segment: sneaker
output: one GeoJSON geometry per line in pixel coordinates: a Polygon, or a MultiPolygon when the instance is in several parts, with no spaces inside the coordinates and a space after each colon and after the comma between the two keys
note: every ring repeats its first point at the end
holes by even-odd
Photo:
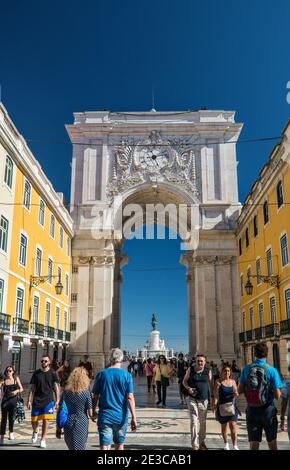
{"type": "Polygon", "coordinates": [[[233,446],[233,450],[239,450],[239,448],[236,444],[236,446],[233,446]]]}
{"type": "Polygon", "coordinates": [[[9,440],[14,440],[14,436],[13,432],[9,432],[9,440]]]}
{"type": "Polygon", "coordinates": [[[36,442],[37,444],[38,436],[38,431],[34,431],[32,435],[32,437],[31,442],[35,444],[36,442]]]}
{"type": "Polygon", "coordinates": [[[41,440],[40,443],[39,447],[42,448],[46,448],[46,441],[45,440],[41,440]]]}
{"type": "Polygon", "coordinates": [[[161,404],[161,401],[157,401],[156,404],[157,406],[161,404]]]}
{"type": "Polygon", "coordinates": [[[228,441],[226,444],[225,442],[224,450],[230,450],[228,441]]]}

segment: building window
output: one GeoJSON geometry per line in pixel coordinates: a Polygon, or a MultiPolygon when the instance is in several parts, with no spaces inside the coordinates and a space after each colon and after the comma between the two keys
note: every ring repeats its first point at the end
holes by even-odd
{"type": "Polygon", "coordinates": [[[55,235],[55,218],[53,214],[51,214],[50,221],[50,235],[53,239],[55,235]]]}
{"type": "Polygon", "coordinates": [[[23,196],[23,206],[28,210],[30,210],[31,191],[31,186],[27,179],[26,181],[25,179],[24,193],[23,196]]]}
{"type": "Polygon", "coordinates": [[[78,266],[73,266],[72,268],[72,272],[75,274],[79,273],[78,272],[78,266]]]}
{"type": "Polygon", "coordinates": [[[42,260],[42,252],[40,248],[37,248],[36,253],[36,269],[35,267],[36,276],[41,276],[42,260]]]}
{"type": "Polygon", "coordinates": [[[270,300],[270,309],[271,323],[275,323],[277,322],[276,307],[276,301],[275,297],[271,297],[270,300]]]}
{"type": "Polygon", "coordinates": [[[242,241],[243,240],[239,239],[239,254],[241,257],[242,253],[242,241]]]}
{"type": "Polygon", "coordinates": [[[246,330],[246,315],[244,311],[242,314],[242,331],[245,332],[246,330]]]}
{"type": "Polygon", "coordinates": [[[290,319],[290,289],[289,289],[285,291],[285,296],[286,312],[286,318],[289,319],[290,319]]]}
{"type": "Polygon", "coordinates": [[[13,174],[13,164],[12,159],[8,156],[6,156],[5,173],[4,177],[4,181],[6,184],[10,189],[12,188],[13,174]]]}
{"type": "Polygon", "coordinates": [[[69,294],[69,278],[68,274],[65,274],[65,295],[68,296],[69,294]]]}
{"type": "Polygon", "coordinates": [[[248,227],[245,232],[246,247],[250,246],[249,245],[249,232],[248,227]]]}
{"type": "Polygon", "coordinates": [[[71,322],[70,325],[70,331],[72,332],[76,331],[76,322],[71,322]]]}
{"type": "Polygon", "coordinates": [[[0,279],[0,310],[1,314],[3,311],[3,307],[4,293],[4,280],[2,279],[0,279]]]}
{"type": "Polygon", "coordinates": [[[39,311],[39,297],[35,296],[34,295],[33,304],[33,311],[32,322],[34,323],[38,323],[39,311]]]}
{"type": "Polygon", "coordinates": [[[240,277],[240,282],[241,296],[245,295],[244,294],[244,278],[243,273],[240,277]]]}
{"type": "Polygon", "coordinates": [[[273,273],[272,255],[272,252],[271,248],[267,250],[266,254],[267,270],[268,276],[271,276],[273,273]]]}
{"type": "Polygon", "coordinates": [[[261,276],[261,260],[259,257],[256,261],[256,267],[257,285],[261,284],[262,281],[261,276]]]}
{"type": "Polygon", "coordinates": [[[62,281],[61,280],[62,276],[62,271],[61,267],[58,266],[58,280],[62,281]]]}
{"type": "Polygon", "coordinates": [[[14,341],[12,347],[12,365],[15,369],[16,372],[19,376],[20,372],[21,354],[21,343],[18,341],[14,341]]]}
{"type": "Polygon", "coordinates": [[[247,270],[247,279],[250,279],[251,281],[252,275],[252,269],[250,266],[247,270]]]}
{"type": "Polygon", "coordinates": [[[37,358],[37,344],[34,342],[31,343],[30,352],[30,372],[34,372],[36,370],[37,358]]]}
{"type": "Polygon", "coordinates": [[[23,307],[24,291],[22,288],[18,287],[17,286],[16,301],[16,315],[15,313],[16,318],[22,318],[23,312],[23,307]]]}
{"type": "Polygon", "coordinates": [[[264,307],[263,303],[259,303],[259,315],[260,327],[264,327],[264,307]]]}
{"type": "Polygon", "coordinates": [[[254,309],[252,306],[250,309],[250,327],[252,331],[254,328],[254,309]]]}
{"type": "Polygon", "coordinates": [[[277,203],[279,209],[283,204],[284,203],[283,190],[282,182],[280,181],[277,186],[276,190],[277,194],[277,203]]]}
{"type": "Polygon", "coordinates": [[[51,306],[50,302],[46,302],[45,313],[45,326],[50,326],[50,312],[51,306]]]}
{"type": "Polygon", "coordinates": [[[70,254],[70,240],[71,239],[67,238],[66,249],[66,253],[68,257],[70,254]]]}
{"type": "Polygon", "coordinates": [[[55,323],[55,327],[58,331],[59,328],[60,316],[60,309],[57,305],[56,308],[56,314],[55,323]]]}
{"type": "Polygon", "coordinates": [[[253,222],[254,232],[254,236],[255,238],[258,234],[258,220],[257,216],[254,216],[253,222]]]}
{"type": "Polygon", "coordinates": [[[3,216],[1,216],[0,227],[0,249],[5,252],[7,252],[8,234],[9,223],[7,219],[3,216]]]}
{"type": "Polygon", "coordinates": [[[289,260],[288,253],[288,249],[287,236],[285,233],[280,239],[281,252],[282,260],[282,266],[286,266],[288,264],[289,260]]]}
{"type": "Polygon", "coordinates": [[[265,226],[269,221],[269,212],[268,203],[266,200],[263,205],[263,210],[264,222],[265,226]]]}
{"type": "Polygon", "coordinates": [[[26,266],[26,262],[27,246],[27,237],[23,234],[21,232],[20,239],[20,243],[19,260],[19,264],[26,266]]]}
{"type": "Polygon", "coordinates": [[[53,260],[50,258],[48,258],[48,274],[49,278],[48,281],[51,285],[52,282],[53,270],[53,260]]]}
{"type": "Polygon", "coordinates": [[[77,297],[78,297],[77,293],[72,293],[71,296],[71,302],[77,302],[77,297]]]}
{"type": "Polygon", "coordinates": [[[62,249],[63,247],[63,229],[64,228],[60,227],[59,236],[59,245],[62,249]]]}
{"type": "Polygon", "coordinates": [[[38,220],[40,225],[44,226],[45,209],[45,204],[43,200],[40,200],[39,211],[39,215],[38,220]]]}
{"type": "Polygon", "coordinates": [[[68,314],[65,310],[64,315],[64,331],[67,332],[68,322],[68,314]]]}

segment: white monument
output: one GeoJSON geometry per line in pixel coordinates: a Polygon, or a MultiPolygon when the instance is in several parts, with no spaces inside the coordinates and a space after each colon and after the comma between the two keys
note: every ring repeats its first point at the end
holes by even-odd
{"type": "Polygon", "coordinates": [[[164,355],[167,359],[171,359],[174,355],[173,349],[166,349],[165,345],[165,341],[160,339],[160,332],[156,328],[157,320],[154,313],[151,322],[152,328],[152,332],[151,330],[149,341],[147,341],[145,347],[141,349],[137,349],[137,358],[141,358],[143,361],[149,358],[155,358],[157,359],[160,354],[164,355]]]}
{"type": "MultiPolygon", "coordinates": [[[[122,267],[128,260],[122,249],[131,212],[128,207],[145,208],[159,204],[177,207],[176,218],[180,220],[177,230],[182,237],[186,230],[195,234],[180,258],[181,263],[187,267],[186,281],[188,288],[188,324],[183,327],[189,333],[189,354],[205,353],[209,360],[217,361],[221,356],[229,360],[236,358],[239,351],[239,290],[235,228],[240,209],[238,199],[236,145],[242,126],[234,120],[235,113],[231,111],[202,110],[194,112],[151,112],[114,113],[108,111],[74,113],[74,123],[66,127],[73,146],[71,189],[71,212],[74,222],[75,236],[72,244],[73,266],[71,318],[72,330],[71,356],[74,363],[84,354],[88,352],[96,370],[104,366],[111,347],[120,347],[120,336],[122,267]],[[108,215],[113,211],[115,216],[113,225],[108,215]],[[188,223],[185,216],[192,214],[188,223]]],[[[155,222],[157,210],[149,220],[140,212],[134,221],[136,226],[155,222]]],[[[170,219],[167,213],[164,217],[164,224],[168,226],[170,219]]]]}

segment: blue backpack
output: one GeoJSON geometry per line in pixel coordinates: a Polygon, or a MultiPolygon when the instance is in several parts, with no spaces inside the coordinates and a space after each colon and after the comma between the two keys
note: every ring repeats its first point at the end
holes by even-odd
{"type": "Polygon", "coordinates": [[[67,406],[64,400],[62,400],[59,406],[56,419],[57,427],[62,428],[67,424],[68,418],[68,411],[67,406]]]}

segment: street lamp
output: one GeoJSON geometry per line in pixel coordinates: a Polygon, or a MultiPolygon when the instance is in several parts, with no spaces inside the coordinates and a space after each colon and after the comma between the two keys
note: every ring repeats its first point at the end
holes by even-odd
{"type": "Polygon", "coordinates": [[[261,281],[269,284],[274,287],[279,288],[279,276],[277,275],[266,276],[264,275],[249,275],[248,278],[245,288],[247,295],[252,295],[253,291],[253,285],[250,278],[253,277],[259,278],[261,281]]]}
{"type": "Polygon", "coordinates": [[[51,276],[53,275],[45,276],[30,276],[30,288],[34,286],[38,286],[41,283],[43,283],[53,278],[58,278],[58,281],[55,286],[56,293],[57,295],[61,295],[63,288],[63,286],[61,282],[61,274],[57,275],[51,276]]]}

